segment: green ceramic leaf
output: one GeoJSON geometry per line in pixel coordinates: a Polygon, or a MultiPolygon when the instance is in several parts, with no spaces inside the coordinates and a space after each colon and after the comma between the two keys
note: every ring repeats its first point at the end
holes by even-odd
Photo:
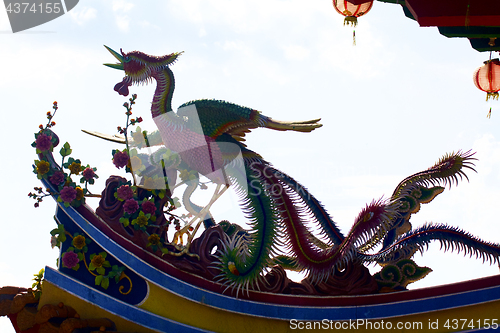
{"type": "Polygon", "coordinates": [[[95,281],[95,285],[100,285],[103,279],[103,276],[102,275],[98,275],[97,277],[96,275],[95,281]]]}
{"type": "Polygon", "coordinates": [[[101,286],[105,289],[108,289],[109,285],[109,278],[103,278],[101,282],[101,286]]]}

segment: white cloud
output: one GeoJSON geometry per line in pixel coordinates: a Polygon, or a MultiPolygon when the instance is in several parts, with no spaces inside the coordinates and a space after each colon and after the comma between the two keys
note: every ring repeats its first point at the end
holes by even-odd
{"type": "Polygon", "coordinates": [[[81,7],[77,7],[77,9],[74,9],[69,12],[70,16],[77,24],[81,26],[88,22],[89,21],[96,18],[97,14],[96,16],[97,11],[95,8],[85,7],[79,8],[81,7]]]}
{"type": "Polygon", "coordinates": [[[273,31],[272,27],[281,23],[291,17],[299,17],[294,21],[289,23],[293,27],[300,31],[302,26],[309,25],[312,21],[311,16],[317,9],[318,3],[305,3],[299,0],[287,1],[285,2],[277,0],[258,0],[251,2],[224,0],[206,0],[202,1],[196,0],[187,1],[177,0],[169,2],[169,10],[191,22],[198,24],[209,24],[224,25],[233,31],[240,33],[251,33],[259,31],[273,31]]]}
{"type": "Polygon", "coordinates": [[[225,41],[224,45],[223,46],[223,50],[228,51],[236,51],[241,52],[246,55],[250,55],[252,53],[252,49],[245,43],[242,41],[225,41]]]}
{"type": "Polygon", "coordinates": [[[477,152],[477,157],[480,161],[481,171],[484,176],[490,176],[494,178],[494,180],[500,180],[500,142],[496,141],[494,136],[490,133],[486,133],[480,138],[475,141],[473,146],[473,150],[477,152]]]}
{"type": "Polygon", "coordinates": [[[33,56],[32,49],[28,43],[24,44],[16,41],[16,47],[11,47],[7,43],[5,48],[0,48],[0,58],[9,63],[24,64],[21,66],[6,66],[3,73],[8,80],[4,80],[0,81],[0,87],[10,87],[25,83],[27,78],[41,86],[63,84],[61,80],[65,79],[71,76],[75,76],[74,72],[75,64],[78,64],[78,68],[82,69],[100,62],[101,58],[101,54],[65,47],[62,45],[52,45],[42,46],[37,48],[37,62],[33,62],[33,56]],[[38,64],[44,64],[42,67],[38,64]]]}
{"type": "Polygon", "coordinates": [[[124,0],[114,0],[113,3],[112,8],[115,13],[115,21],[119,29],[125,32],[129,30],[130,19],[128,15],[126,13],[130,11],[134,6],[134,4],[126,1],[124,0]]]}
{"type": "Polygon", "coordinates": [[[131,10],[134,6],[134,4],[126,1],[124,0],[114,0],[113,3],[112,8],[114,12],[118,11],[127,12],[131,10]]]}
{"type": "Polygon", "coordinates": [[[115,18],[116,23],[119,29],[125,32],[127,32],[129,28],[130,19],[129,18],[127,15],[117,15],[115,18]]]}
{"type": "Polygon", "coordinates": [[[152,24],[150,21],[146,20],[141,20],[143,21],[138,21],[137,24],[144,29],[149,30],[154,30],[159,31],[161,30],[160,26],[156,25],[157,24],[152,24]]]}
{"type": "Polygon", "coordinates": [[[378,38],[372,34],[368,21],[362,29],[357,27],[357,41],[356,46],[353,46],[353,37],[352,28],[346,28],[342,30],[340,34],[332,29],[324,31],[317,35],[314,44],[315,51],[319,56],[319,65],[324,69],[331,68],[348,72],[351,76],[369,78],[377,76],[384,72],[389,65],[393,62],[394,56],[391,52],[386,50],[378,38]]]}
{"type": "Polygon", "coordinates": [[[256,73],[263,73],[265,78],[280,85],[290,82],[291,78],[290,74],[284,72],[283,68],[275,63],[276,62],[264,56],[263,54],[256,51],[252,44],[239,40],[235,40],[231,41],[225,41],[221,48],[225,51],[229,51],[238,54],[238,62],[225,64],[223,71],[226,76],[230,76],[233,71],[236,67],[241,67],[241,64],[252,64],[253,68],[252,75],[256,73]]]}
{"type": "Polygon", "coordinates": [[[304,47],[300,45],[285,45],[281,47],[284,49],[285,56],[286,58],[292,60],[300,60],[298,61],[304,60],[309,57],[310,53],[310,51],[304,47]]]}

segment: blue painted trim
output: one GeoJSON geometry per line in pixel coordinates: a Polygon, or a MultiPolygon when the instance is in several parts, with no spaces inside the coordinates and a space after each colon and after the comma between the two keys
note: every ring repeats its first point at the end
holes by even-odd
{"type": "Polygon", "coordinates": [[[153,283],[183,298],[209,306],[227,311],[262,317],[285,320],[295,319],[300,320],[320,320],[327,319],[332,320],[367,319],[378,319],[424,313],[500,300],[500,286],[460,293],[407,301],[361,306],[334,306],[308,307],[292,306],[264,303],[238,299],[202,289],[184,282],[166,274],[136,257],[108,238],[94,226],[86,221],[74,208],[58,204],[58,209],[61,209],[95,241],[99,244],[109,253],[114,256],[126,266],[153,283]]]}
{"type": "Polygon", "coordinates": [[[101,292],[91,288],[80,282],[49,267],[45,268],[45,280],[64,290],[65,290],[79,298],[104,309],[120,317],[143,326],[150,329],[162,332],[176,332],[189,333],[210,332],[174,321],[151,313],[113,298],[101,292]]]}
{"type": "MultiPolygon", "coordinates": [[[[132,305],[138,305],[145,301],[148,295],[149,286],[143,277],[138,275],[132,270],[126,268],[124,272],[131,281],[130,285],[125,281],[116,282],[114,277],[109,279],[110,283],[107,289],[95,285],[95,276],[86,270],[76,270],[61,267],[62,259],[60,254],[59,264],[58,270],[64,274],[69,276],[93,288],[104,292],[111,297],[132,305]],[[127,292],[123,293],[120,289],[128,286],[132,289],[127,292]]],[[[64,210],[57,209],[55,217],[56,221],[64,225],[65,231],[73,235],[77,232],[85,234],[75,222],[68,216],[64,210]]],[[[92,240],[87,246],[89,252],[83,255],[87,256],[91,253],[100,253],[104,251],[100,244],[92,240]]],[[[69,247],[73,246],[71,240],[61,244],[60,253],[63,253],[67,251],[69,247]]],[[[123,266],[114,256],[110,255],[107,258],[111,266],[117,264],[123,266]]],[[[86,236],[87,241],[91,239],[87,234],[86,236]]]]}

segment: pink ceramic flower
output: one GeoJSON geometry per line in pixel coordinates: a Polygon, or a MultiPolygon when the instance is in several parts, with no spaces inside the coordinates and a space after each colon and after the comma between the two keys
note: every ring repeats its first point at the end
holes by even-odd
{"type": "Polygon", "coordinates": [[[145,214],[154,214],[156,210],[156,208],[155,204],[149,201],[144,201],[141,206],[142,210],[145,214]]]}
{"type": "Polygon", "coordinates": [[[62,258],[62,262],[64,267],[66,267],[70,269],[74,268],[79,262],[78,256],[75,252],[71,251],[67,251],[69,252],[65,252],[62,258]]]}
{"type": "Polygon", "coordinates": [[[129,158],[127,152],[124,152],[118,151],[114,154],[113,159],[113,161],[114,165],[118,168],[122,168],[126,166],[128,164],[129,158]]]}
{"type": "Polygon", "coordinates": [[[48,150],[52,147],[52,143],[51,141],[52,137],[47,135],[43,133],[42,133],[40,134],[39,134],[35,142],[36,142],[36,148],[43,152],[48,150]]]}
{"type": "Polygon", "coordinates": [[[70,186],[65,186],[60,192],[60,196],[63,201],[69,203],[76,199],[77,193],[76,189],[70,186]]]}
{"type": "Polygon", "coordinates": [[[125,212],[129,214],[132,214],[136,212],[139,208],[139,206],[137,201],[133,199],[129,199],[127,200],[126,200],[123,206],[125,212]]]}
{"type": "Polygon", "coordinates": [[[49,176],[49,180],[52,184],[56,185],[59,185],[65,181],[65,176],[63,172],[61,171],[56,171],[50,178],[49,176]]]}
{"type": "Polygon", "coordinates": [[[95,177],[95,173],[93,169],[89,167],[86,167],[82,173],[82,175],[87,181],[93,179],[95,177]]]}
{"type": "Polygon", "coordinates": [[[133,192],[132,188],[128,185],[121,185],[117,190],[117,194],[119,199],[124,200],[130,199],[132,198],[134,193],[133,192]]]}

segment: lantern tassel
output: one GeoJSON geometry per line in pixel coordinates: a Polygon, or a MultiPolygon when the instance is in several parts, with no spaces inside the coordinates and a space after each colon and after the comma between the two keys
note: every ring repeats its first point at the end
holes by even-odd
{"type": "Polygon", "coordinates": [[[494,100],[498,100],[499,98],[499,93],[498,91],[496,92],[488,92],[487,94],[486,101],[488,101],[490,99],[494,100]]]}
{"type": "Polygon", "coordinates": [[[356,16],[346,16],[344,20],[344,26],[347,25],[349,26],[350,25],[354,27],[356,27],[358,22],[356,16]]]}
{"type": "Polygon", "coordinates": [[[356,46],[356,41],[355,30],[353,30],[353,46],[356,46]]]}
{"type": "Polygon", "coordinates": [[[491,117],[491,108],[492,110],[491,106],[490,109],[487,115],[487,118],[490,119],[491,117]]]}

